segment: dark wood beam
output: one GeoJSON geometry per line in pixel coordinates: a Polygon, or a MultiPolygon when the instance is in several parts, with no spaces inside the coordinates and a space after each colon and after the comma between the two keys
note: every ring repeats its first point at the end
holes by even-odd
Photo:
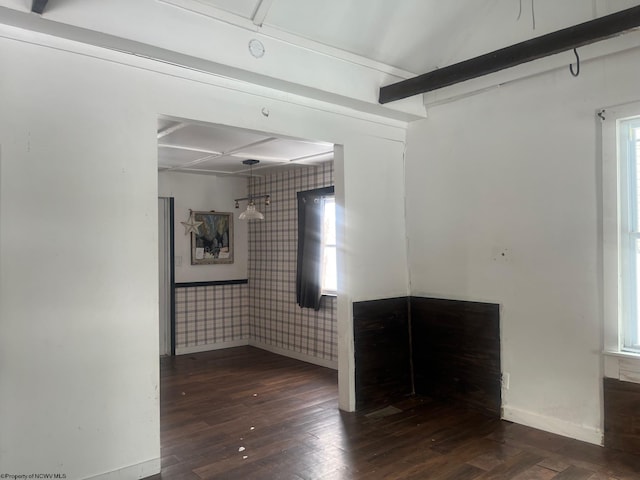
{"type": "Polygon", "coordinates": [[[42,14],[48,2],[48,0],[32,0],[32,5],[31,10],[33,13],[42,14]]]}
{"type": "Polygon", "coordinates": [[[383,104],[415,95],[428,92],[515,66],[541,58],[566,51],[603,40],[640,26],[640,5],[625,10],[541,36],[467,60],[406,80],[382,87],[379,93],[379,103],[383,104]]]}

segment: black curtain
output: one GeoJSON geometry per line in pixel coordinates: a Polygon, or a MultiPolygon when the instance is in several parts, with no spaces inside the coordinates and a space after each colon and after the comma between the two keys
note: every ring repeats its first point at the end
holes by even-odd
{"type": "Polygon", "coordinates": [[[321,298],[321,272],[322,238],[323,204],[323,196],[334,195],[334,187],[327,187],[298,193],[298,244],[297,261],[296,292],[297,304],[303,308],[312,308],[319,311],[321,298]]]}

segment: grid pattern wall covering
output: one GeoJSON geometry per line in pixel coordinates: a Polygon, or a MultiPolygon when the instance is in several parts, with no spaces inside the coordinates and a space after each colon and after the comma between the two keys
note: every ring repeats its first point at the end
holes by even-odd
{"type": "Polygon", "coordinates": [[[247,283],[226,285],[197,286],[176,288],[175,295],[176,314],[175,319],[175,334],[176,348],[194,347],[247,339],[249,338],[249,322],[248,289],[247,283]]]}
{"type": "Polygon", "coordinates": [[[249,222],[249,301],[250,338],[255,341],[322,359],[337,361],[337,317],[335,297],[323,297],[320,311],[297,306],[295,285],[297,246],[297,192],[334,185],[333,161],[265,176],[253,178],[252,190],[255,195],[271,194],[271,205],[267,207],[259,201],[257,207],[265,216],[265,220],[249,222]]]}

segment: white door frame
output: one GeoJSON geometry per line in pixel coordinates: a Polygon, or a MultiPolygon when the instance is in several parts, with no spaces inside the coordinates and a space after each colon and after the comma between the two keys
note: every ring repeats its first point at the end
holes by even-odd
{"type": "Polygon", "coordinates": [[[166,355],[173,355],[175,346],[173,331],[173,307],[174,303],[173,290],[174,285],[173,270],[173,198],[158,197],[158,243],[159,265],[159,352],[161,356],[166,355]]]}

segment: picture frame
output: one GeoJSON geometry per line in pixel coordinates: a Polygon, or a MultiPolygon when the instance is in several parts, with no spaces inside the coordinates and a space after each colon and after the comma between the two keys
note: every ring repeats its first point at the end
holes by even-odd
{"type": "Polygon", "coordinates": [[[195,222],[203,222],[198,228],[198,233],[191,232],[191,265],[230,264],[234,262],[234,249],[233,214],[228,212],[202,211],[194,211],[193,215],[195,222]]]}

